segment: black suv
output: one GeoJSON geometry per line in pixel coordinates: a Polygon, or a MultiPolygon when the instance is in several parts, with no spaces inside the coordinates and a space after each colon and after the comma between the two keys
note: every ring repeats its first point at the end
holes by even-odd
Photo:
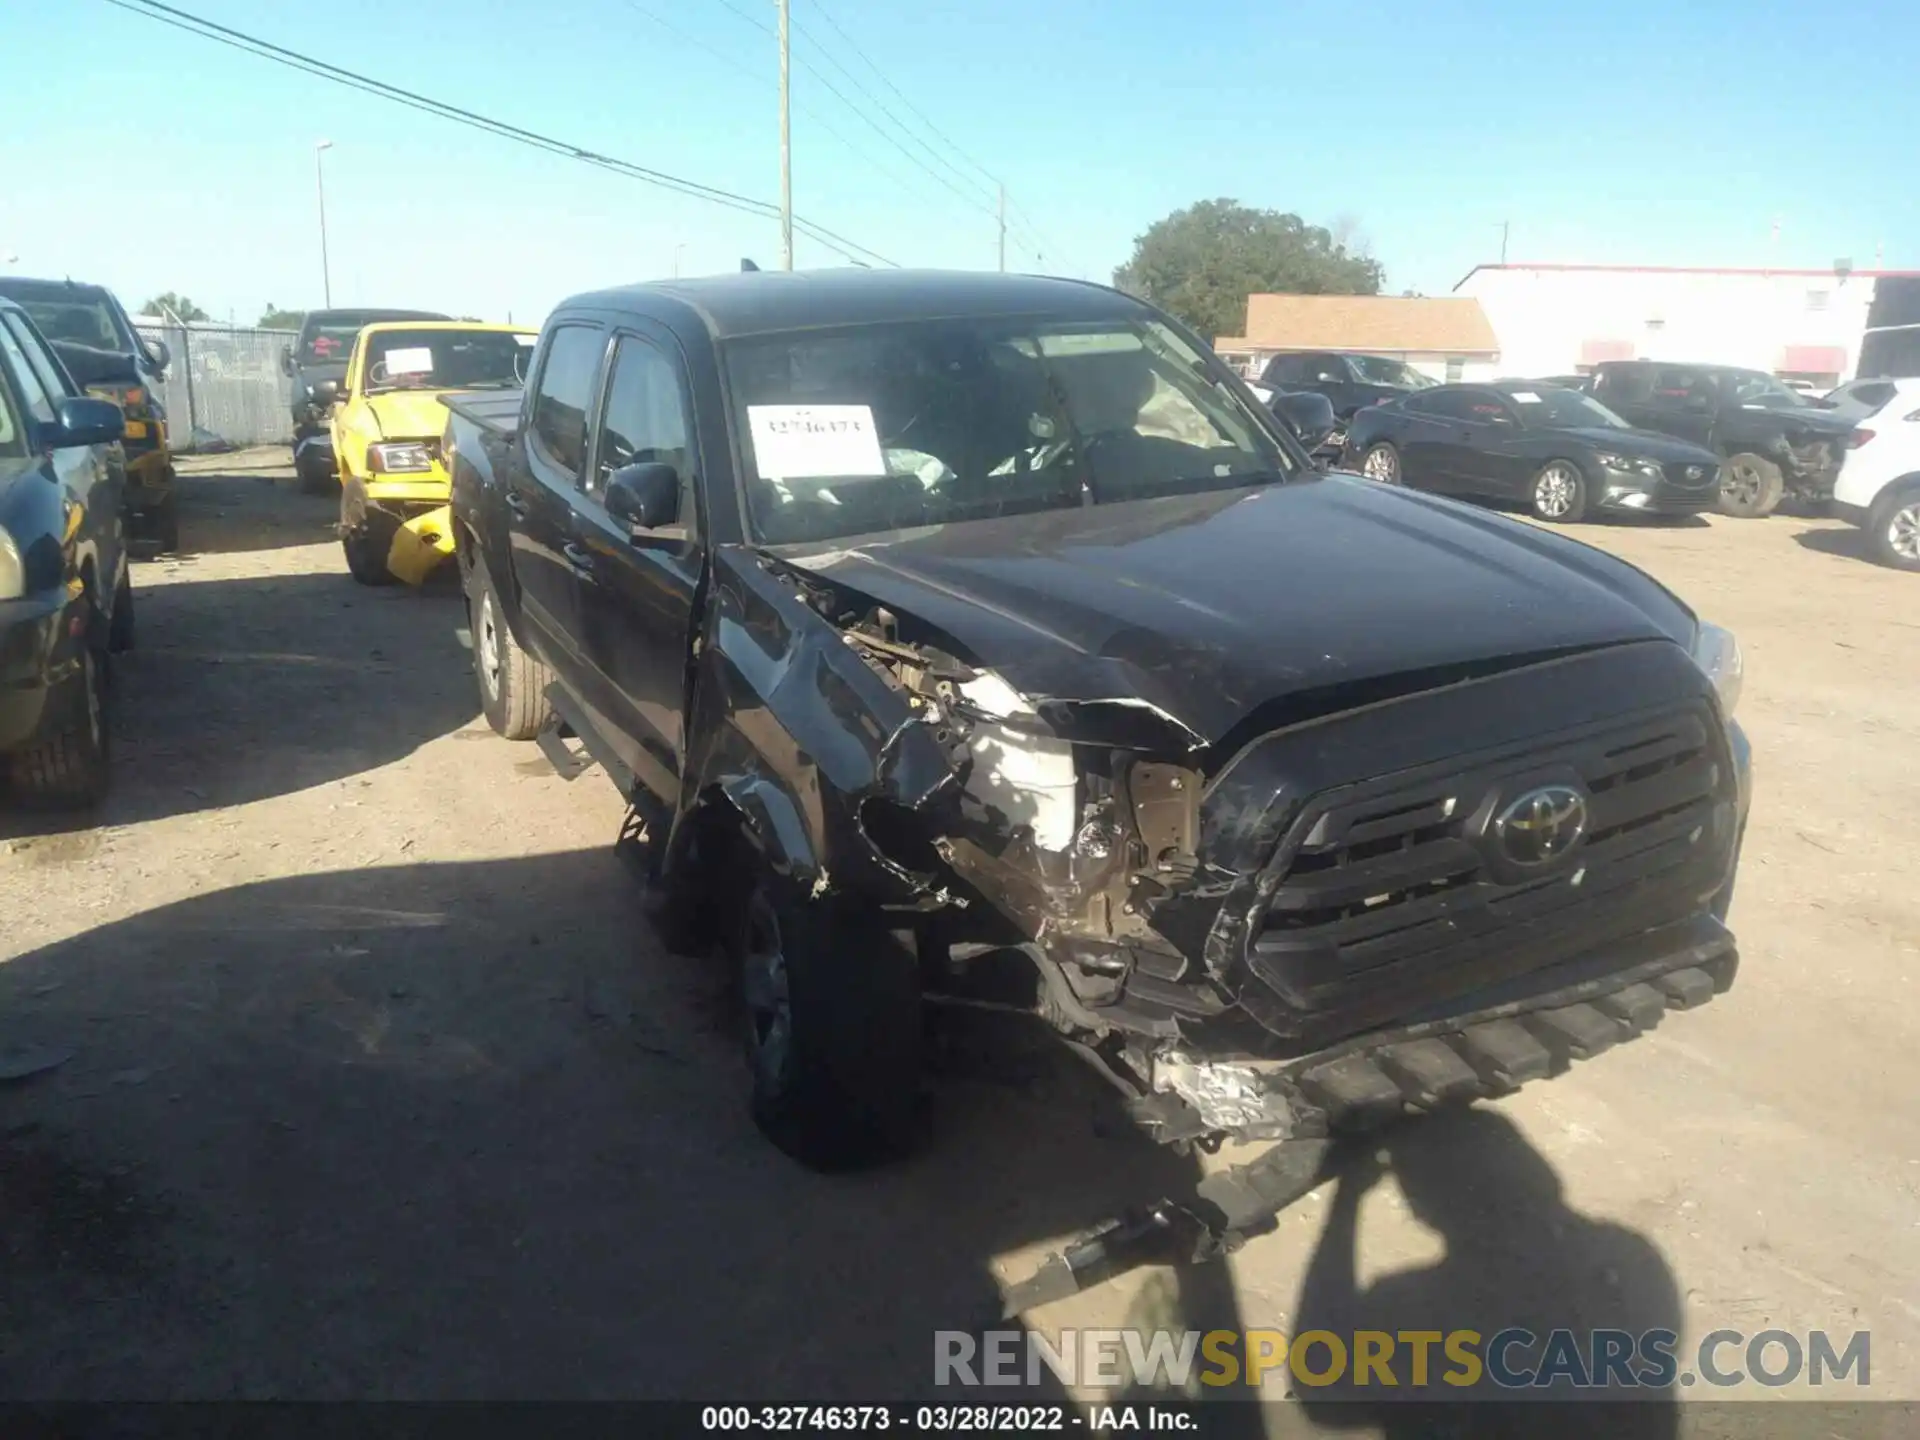
{"type": "Polygon", "coordinates": [[[1718,510],[1727,515],[1750,518],[1767,517],[1788,494],[1815,507],[1829,500],[1855,422],[1852,416],[1802,396],[1765,372],[1727,366],[1639,360],[1602,363],[1597,369],[1589,393],[1635,427],[1658,431],[1700,444],[1723,457],[1718,510]]]}
{"type": "Polygon", "coordinates": [[[369,324],[411,320],[445,321],[452,317],[440,313],[397,309],[333,309],[308,312],[294,344],[281,350],[282,371],[293,380],[291,403],[294,430],[293,451],[300,488],[311,493],[323,493],[338,482],[327,418],[346,374],[349,358],[359,331],[369,324]]]}

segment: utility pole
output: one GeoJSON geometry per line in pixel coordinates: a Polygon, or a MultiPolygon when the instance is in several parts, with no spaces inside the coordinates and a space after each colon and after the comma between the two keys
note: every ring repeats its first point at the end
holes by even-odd
{"type": "Polygon", "coordinates": [[[322,158],[325,151],[331,147],[333,142],[328,139],[316,143],[315,149],[316,167],[316,183],[319,212],[319,232],[323,274],[323,294],[325,307],[331,309],[330,274],[327,247],[323,168],[322,158]]]}
{"type": "Polygon", "coordinates": [[[1503,267],[1507,264],[1508,254],[1508,243],[1510,227],[1510,221],[1502,221],[1501,225],[1502,233],[1502,241],[1500,255],[1500,262],[1503,267]]]}
{"type": "Polygon", "coordinates": [[[1003,273],[1006,269],[1006,191],[1003,181],[998,186],[998,269],[1003,273]]]}
{"type": "Polygon", "coordinates": [[[790,83],[789,0],[776,0],[778,19],[780,130],[780,216],[783,269],[791,271],[793,267],[793,246],[790,148],[790,83]]]}

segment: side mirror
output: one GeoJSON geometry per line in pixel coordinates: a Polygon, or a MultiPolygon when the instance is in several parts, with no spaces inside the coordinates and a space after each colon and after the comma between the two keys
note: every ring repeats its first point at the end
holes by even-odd
{"type": "Polygon", "coordinates": [[[124,434],[125,420],[121,407],[114,402],[86,397],[66,397],[59,402],[55,422],[42,427],[43,446],[49,450],[110,443],[120,440],[124,434]]]}
{"type": "Polygon", "coordinates": [[[656,461],[631,464],[613,471],[608,479],[603,499],[608,514],[634,531],[655,530],[673,523],[677,517],[681,481],[673,465],[656,461]]]}
{"type": "Polygon", "coordinates": [[[145,342],[146,348],[156,370],[164,372],[170,364],[171,358],[170,349],[163,340],[154,339],[145,342]]]}
{"type": "Polygon", "coordinates": [[[280,350],[279,362],[283,375],[290,377],[294,374],[293,358],[290,346],[283,345],[280,350]]]}
{"type": "Polygon", "coordinates": [[[1274,396],[1270,406],[1275,414],[1310,454],[1321,446],[1338,426],[1335,411],[1328,398],[1315,392],[1283,392],[1274,396]]]}

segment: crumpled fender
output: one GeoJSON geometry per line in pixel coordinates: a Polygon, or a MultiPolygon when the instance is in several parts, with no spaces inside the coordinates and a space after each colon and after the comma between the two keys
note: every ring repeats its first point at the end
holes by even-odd
{"type": "Polygon", "coordinates": [[[681,799],[663,864],[668,874],[683,857],[693,817],[722,805],[736,815],[773,874],[813,893],[845,885],[905,900],[914,888],[878,856],[861,831],[860,808],[874,798],[915,810],[933,802],[957,777],[903,695],[864,662],[835,629],[743,546],[715,549],[692,676],[681,799]]]}
{"type": "Polygon", "coordinates": [[[388,568],[398,579],[411,586],[421,585],[437,567],[455,551],[450,506],[442,506],[403,522],[394,533],[387,557],[388,568]]]}

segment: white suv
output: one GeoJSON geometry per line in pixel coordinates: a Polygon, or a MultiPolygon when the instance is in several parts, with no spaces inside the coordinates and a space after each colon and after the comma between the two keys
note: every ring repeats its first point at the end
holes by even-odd
{"type": "Polygon", "coordinates": [[[1833,491],[1833,513],[1866,529],[1873,557],[1889,566],[1920,571],[1920,378],[1892,381],[1892,394],[1873,411],[1859,417],[1833,491]]]}

